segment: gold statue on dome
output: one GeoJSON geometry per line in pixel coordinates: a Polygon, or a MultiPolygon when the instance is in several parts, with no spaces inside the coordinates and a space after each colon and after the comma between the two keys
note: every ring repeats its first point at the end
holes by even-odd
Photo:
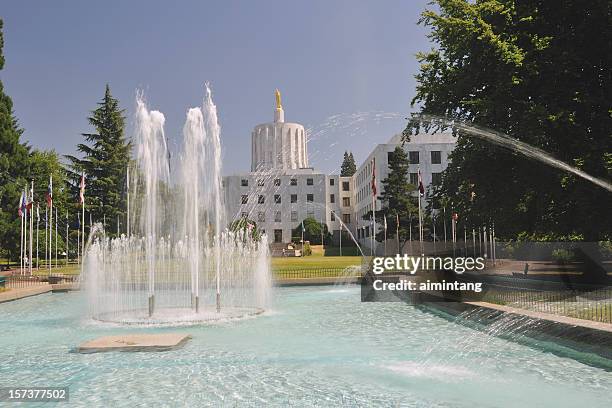
{"type": "Polygon", "coordinates": [[[275,89],[276,105],[277,105],[276,108],[278,110],[282,109],[281,96],[280,91],[277,89],[275,89]]]}

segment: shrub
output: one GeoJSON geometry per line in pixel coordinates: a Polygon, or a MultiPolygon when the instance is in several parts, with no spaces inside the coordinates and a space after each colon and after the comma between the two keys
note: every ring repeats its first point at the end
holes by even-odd
{"type": "Polygon", "coordinates": [[[552,259],[558,264],[562,265],[570,263],[574,258],[574,257],[573,253],[565,249],[563,249],[559,248],[552,251],[552,259]]]}

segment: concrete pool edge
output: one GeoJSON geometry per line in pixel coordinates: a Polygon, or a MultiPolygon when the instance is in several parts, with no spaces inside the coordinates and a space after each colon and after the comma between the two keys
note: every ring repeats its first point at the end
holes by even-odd
{"type": "MultiPolygon", "coordinates": [[[[502,318],[528,319],[531,323],[522,335],[536,341],[540,340],[552,343],[562,347],[569,348],[580,356],[572,355],[571,357],[590,364],[594,361],[588,356],[590,354],[604,360],[603,365],[606,369],[612,370],[612,325],[603,323],[584,320],[538,312],[534,312],[511,307],[483,302],[440,302],[433,299],[424,299],[421,305],[440,311],[456,318],[462,313],[472,311],[477,309],[486,311],[485,316],[481,315],[467,316],[466,320],[487,327],[502,318]]],[[[602,365],[601,362],[595,362],[594,365],[602,365]]],[[[510,340],[517,341],[516,335],[510,340]]]]}

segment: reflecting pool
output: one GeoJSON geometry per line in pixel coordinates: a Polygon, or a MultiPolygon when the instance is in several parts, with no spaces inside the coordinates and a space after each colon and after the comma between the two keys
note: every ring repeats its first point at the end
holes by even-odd
{"type": "Polygon", "coordinates": [[[359,287],[277,288],[272,309],[261,316],[206,325],[167,327],[123,327],[85,319],[86,300],[82,293],[46,294],[0,305],[0,386],[69,386],[71,406],[102,405],[116,407],[151,406],[344,406],[491,407],[560,406],[609,407],[612,393],[612,373],[539,349],[505,340],[452,322],[433,313],[400,303],[360,303],[359,287]],[[183,349],[166,352],[77,354],[71,350],[80,343],[98,336],[127,333],[179,332],[191,334],[193,338],[183,349]]]}

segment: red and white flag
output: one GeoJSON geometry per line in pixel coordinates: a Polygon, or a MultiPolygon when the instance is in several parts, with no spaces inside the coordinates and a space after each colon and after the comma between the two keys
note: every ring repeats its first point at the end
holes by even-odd
{"type": "Polygon", "coordinates": [[[371,184],[372,196],[375,197],[377,193],[376,180],[376,175],[375,158],[372,158],[372,163],[371,161],[372,169],[372,175],[371,184]]]}
{"type": "Polygon", "coordinates": [[[52,188],[52,176],[50,176],[50,180],[48,186],[47,193],[46,191],[45,198],[47,203],[47,207],[51,207],[52,205],[53,200],[52,195],[53,197],[52,188]]]}
{"type": "Polygon", "coordinates": [[[81,177],[79,187],[80,187],[79,198],[79,203],[82,204],[84,203],[85,185],[86,187],[84,172],[83,172],[81,177]]]}
{"type": "Polygon", "coordinates": [[[423,185],[421,173],[419,167],[418,172],[418,190],[421,196],[424,196],[425,192],[424,185],[423,185]]]}

